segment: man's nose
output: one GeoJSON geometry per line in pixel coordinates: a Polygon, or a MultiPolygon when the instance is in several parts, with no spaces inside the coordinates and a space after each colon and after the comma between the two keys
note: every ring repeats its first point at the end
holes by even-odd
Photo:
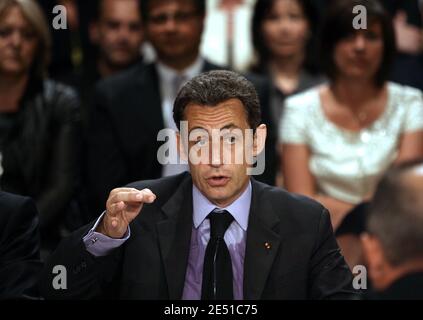
{"type": "Polygon", "coordinates": [[[130,35],[130,27],[125,25],[120,25],[118,31],[118,37],[120,40],[124,39],[128,39],[130,35]]]}
{"type": "Polygon", "coordinates": [[[222,146],[220,141],[213,141],[210,152],[211,154],[211,166],[214,167],[218,167],[222,165],[223,160],[223,146],[222,146]]]}
{"type": "Polygon", "coordinates": [[[169,15],[166,20],[163,27],[164,27],[165,30],[169,32],[172,31],[176,30],[177,24],[176,18],[174,16],[170,15],[169,15]]]}

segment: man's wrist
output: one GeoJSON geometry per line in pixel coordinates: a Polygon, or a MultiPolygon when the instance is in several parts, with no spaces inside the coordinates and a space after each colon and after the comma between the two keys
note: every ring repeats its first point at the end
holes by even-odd
{"type": "Polygon", "coordinates": [[[108,228],[106,227],[107,225],[105,219],[106,219],[107,211],[94,231],[98,233],[100,233],[109,238],[118,240],[124,238],[128,230],[128,228],[126,228],[125,232],[124,232],[120,235],[115,235],[117,234],[112,235],[108,232],[108,228]]]}
{"type": "Polygon", "coordinates": [[[104,225],[105,221],[105,216],[107,213],[103,216],[103,217],[95,230],[95,232],[97,232],[109,237],[111,237],[107,234],[106,229],[104,225]]]}

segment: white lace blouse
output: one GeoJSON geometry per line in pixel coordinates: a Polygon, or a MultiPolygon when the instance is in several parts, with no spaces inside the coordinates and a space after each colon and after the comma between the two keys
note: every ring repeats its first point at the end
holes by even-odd
{"type": "Polygon", "coordinates": [[[374,189],[380,177],[395,159],[401,135],[406,132],[412,132],[423,130],[423,99],[422,92],[413,88],[393,83],[388,83],[388,99],[387,106],[382,115],[367,128],[354,132],[342,128],[327,119],[322,108],[319,93],[319,87],[315,87],[309,90],[286,99],[284,112],[280,123],[279,138],[281,143],[307,145],[310,149],[311,155],[309,166],[311,172],[316,180],[317,188],[319,193],[353,204],[358,204],[374,189]]]}

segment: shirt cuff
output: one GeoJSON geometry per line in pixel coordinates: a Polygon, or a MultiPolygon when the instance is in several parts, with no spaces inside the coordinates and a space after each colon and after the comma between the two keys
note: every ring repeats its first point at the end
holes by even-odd
{"type": "Polygon", "coordinates": [[[91,230],[83,237],[83,241],[87,251],[95,257],[99,257],[107,255],[114,249],[119,247],[129,239],[130,235],[130,229],[129,225],[128,228],[122,239],[117,239],[111,238],[95,231],[95,230],[101,221],[105,213],[105,210],[97,220],[95,224],[91,230]]]}

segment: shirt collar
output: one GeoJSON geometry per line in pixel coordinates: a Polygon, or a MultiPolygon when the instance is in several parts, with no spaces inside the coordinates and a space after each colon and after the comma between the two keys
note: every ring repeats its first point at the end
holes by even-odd
{"type": "Polygon", "coordinates": [[[198,56],[194,63],[182,71],[178,71],[165,65],[159,61],[156,62],[159,78],[163,81],[172,82],[175,77],[179,75],[180,76],[185,76],[187,80],[190,79],[200,74],[202,71],[204,64],[204,59],[200,56],[198,56]]]}
{"type": "Polygon", "coordinates": [[[247,187],[240,197],[227,207],[222,208],[215,205],[208,200],[194,184],[193,187],[193,215],[194,227],[198,228],[208,215],[211,212],[216,208],[226,210],[233,216],[235,220],[245,232],[248,226],[248,221],[251,203],[252,190],[251,181],[250,181],[247,187]]]}

